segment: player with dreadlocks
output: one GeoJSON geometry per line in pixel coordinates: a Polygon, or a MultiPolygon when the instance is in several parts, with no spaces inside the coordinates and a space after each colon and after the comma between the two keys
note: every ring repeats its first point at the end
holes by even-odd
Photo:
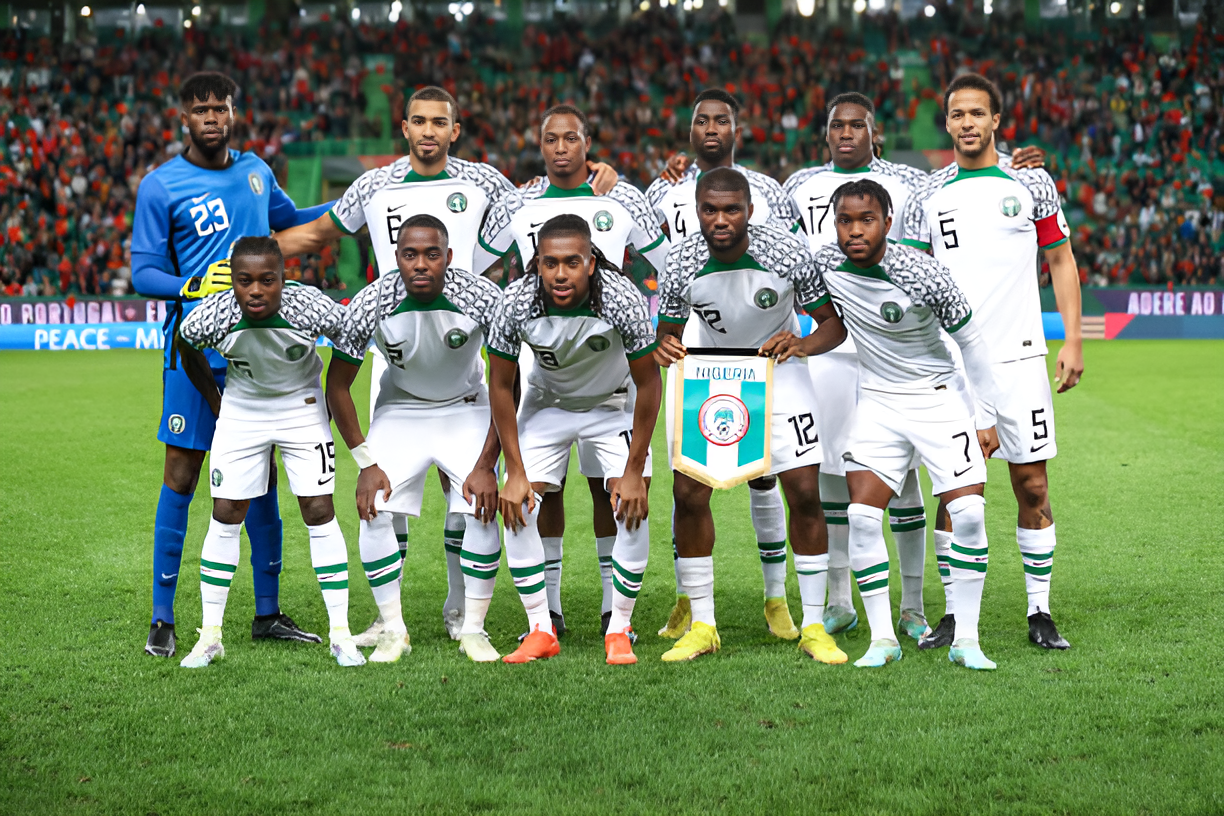
{"type": "Polygon", "coordinates": [[[631,642],[631,617],[649,554],[648,497],[651,440],[663,390],[657,364],[653,361],[654,334],[645,297],[594,244],[588,220],[572,213],[550,218],[538,231],[536,249],[523,277],[508,286],[488,333],[490,402],[505,459],[507,479],[498,501],[505,525],[507,562],[528,616],[528,634],[505,662],[520,663],[555,656],[560,650],[550,613],[544,577],[545,553],[537,525],[542,495],[560,489],[573,445],[585,446],[597,461],[616,518],[616,536],[612,550],[613,598],[605,642],[608,664],[636,663],[631,642]],[[524,343],[532,348],[535,364],[527,379],[516,416],[514,386],[519,352],[524,343]],[[636,401],[629,401],[630,379],[637,389],[636,401]]]}

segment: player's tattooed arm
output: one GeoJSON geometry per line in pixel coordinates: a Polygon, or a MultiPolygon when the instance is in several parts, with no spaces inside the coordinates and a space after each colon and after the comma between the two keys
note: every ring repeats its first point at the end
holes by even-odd
{"type": "Polygon", "coordinates": [[[374,504],[378,492],[382,491],[384,501],[389,500],[391,493],[391,485],[385,473],[377,464],[365,446],[365,439],[352,398],[350,389],[361,366],[342,359],[333,353],[327,372],[326,383],[326,401],[335,423],[345,443],[353,453],[360,469],[356,493],[357,510],[360,518],[367,521],[373,519],[376,515],[374,504]]]}
{"type": "Polygon", "coordinates": [[[1081,322],[1082,305],[1079,273],[1070,240],[1044,251],[1049,265],[1057,307],[1062,317],[1065,329],[1065,341],[1056,358],[1055,375],[1058,393],[1062,393],[1076,386],[1081,379],[1084,369],[1081,322]]]}
{"type": "Polygon", "coordinates": [[[495,354],[489,354],[489,390],[492,416],[504,455],[507,478],[504,488],[500,491],[498,503],[504,525],[515,531],[524,528],[523,504],[527,505],[528,512],[533,511],[535,506],[534,491],[527,479],[520,451],[515,403],[513,389],[518,362],[495,354]]]}
{"type": "Polygon", "coordinates": [[[184,371],[191,382],[205,399],[215,416],[219,416],[221,401],[221,394],[213,375],[207,359],[203,353],[180,335],[177,339],[177,348],[184,371]]]}
{"type": "Polygon", "coordinates": [[[649,511],[648,495],[650,474],[644,473],[646,459],[658,416],[662,395],[662,382],[657,364],[650,353],[629,361],[630,374],[637,390],[628,460],[622,477],[610,484],[612,508],[617,519],[624,522],[629,530],[635,530],[647,519],[649,511]]]}
{"type": "Polygon", "coordinates": [[[658,324],[656,336],[658,345],[653,353],[654,360],[659,366],[668,367],[686,356],[687,350],[681,341],[684,324],[666,321],[661,319],[658,324]]]}
{"type": "Polygon", "coordinates": [[[497,464],[501,449],[495,423],[491,421],[484,446],[476,464],[462,486],[462,494],[467,502],[474,506],[476,519],[483,523],[491,523],[495,520],[498,507],[498,495],[497,464]]]}

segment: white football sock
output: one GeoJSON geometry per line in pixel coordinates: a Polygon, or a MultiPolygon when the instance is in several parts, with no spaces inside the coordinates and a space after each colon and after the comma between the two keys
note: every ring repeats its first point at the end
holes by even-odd
{"type": "Polygon", "coordinates": [[[330,630],[349,630],[348,616],[349,592],[347,550],[343,534],[337,520],[333,517],[331,521],[319,526],[307,526],[310,543],[311,561],[319,583],[329,618],[330,630]]]}
{"type": "Polygon", "coordinates": [[[798,579],[803,611],[801,629],[813,624],[821,624],[825,606],[829,557],[827,553],[818,555],[802,555],[795,552],[794,557],[795,569],[798,579]]]}
{"type": "Polygon", "coordinates": [[[946,507],[953,525],[953,540],[949,562],[956,613],[955,640],[966,639],[979,640],[979,616],[988,559],[988,551],[984,515],[985,500],[982,496],[966,495],[949,502],[946,507]]]}
{"type": "Polygon", "coordinates": [[[870,627],[872,641],[883,639],[896,640],[888,588],[889,572],[888,552],[882,529],[883,510],[862,504],[851,503],[847,511],[850,534],[850,559],[870,627]]]}
{"type": "Polygon", "coordinates": [[[756,536],[764,583],[764,598],[784,598],[786,591],[786,521],[785,510],[780,488],[776,484],[767,490],[749,489],[751,517],[756,536]]]}
{"type": "Polygon", "coordinates": [[[507,561],[511,575],[527,615],[529,632],[538,628],[542,631],[551,633],[553,629],[548,607],[548,602],[544,572],[545,555],[541,538],[538,532],[538,517],[543,499],[536,493],[534,511],[528,511],[526,501],[522,508],[526,525],[515,532],[509,527],[505,527],[505,544],[507,561]]]}
{"type": "Polygon", "coordinates": [[[221,626],[230,587],[240,556],[240,537],[241,524],[226,524],[212,518],[201,551],[201,569],[202,627],[221,626]]]}
{"type": "Polygon", "coordinates": [[[681,584],[687,592],[691,604],[692,622],[702,622],[715,627],[713,584],[714,573],[712,556],[690,558],[680,557],[676,559],[677,570],[680,576],[681,584]]]}
{"type": "Polygon", "coordinates": [[[617,536],[596,537],[596,547],[602,586],[601,615],[610,612],[612,608],[613,584],[613,552],[617,536]]]}
{"type": "Polygon", "coordinates": [[[612,556],[613,592],[611,615],[607,633],[622,632],[631,625],[631,616],[640,590],[649,555],[649,524],[645,521],[634,530],[630,531],[623,521],[618,521],[612,556]]]}
{"type": "Polygon", "coordinates": [[[490,605],[500,561],[501,546],[498,527],[495,522],[485,524],[469,517],[464,534],[461,561],[465,584],[465,613],[461,634],[478,634],[483,632],[488,609],[490,605]]]}
{"type": "Polygon", "coordinates": [[[853,609],[849,552],[849,529],[847,515],[849,500],[847,481],[842,475],[819,473],[819,486],[828,532],[828,553],[829,557],[827,578],[828,590],[828,606],[836,606],[853,609]]]}
{"type": "Polygon", "coordinates": [[[901,610],[912,609],[924,614],[923,590],[924,568],[926,548],[926,521],[918,474],[918,470],[911,470],[907,476],[900,493],[889,505],[890,526],[896,545],[902,580],[901,610]]]}
{"type": "Polygon", "coordinates": [[[953,537],[953,533],[935,528],[933,532],[938,569],[945,593],[945,610],[944,615],[955,615],[955,605],[953,593],[951,589],[952,581],[949,562],[953,537]]]}
{"type": "Polygon", "coordinates": [[[1041,529],[1031,529],[1017,528],[1017,540],[1022,557],[1028,601],[1027,615],[1032,615],[1040,611],[1049,612],[1049,598],[1052,563],[1056,542],[1055,525],[1041,529]]]}
{"type": "Polygon", "coordinates": [[[444,549],[447,568],[448,592],[444,607],[449,608],[458,608],[462,606],[465,593],[465,585],[461,563],[461,554],[463,547],[465,527],[470,517],[460,513],[447,513],[444,524],[444,549]]]}
{"type": "Polygon", "coordinates": [[[562,571],[563,545],[563,537],[559,536],[555,537],[541,537],[544,554],[544,575],[549,610],[558,614],[562,614],[560,587],[562,571]]]}
{"type": "Polygon", "coordinates": [[[372,520],[359,522],[359,553],[367,579],[379,611],[379,618],[383,621],[386,631],[406,631],[402,616],[400,593],[400,580],[403,562],[396,541],[391,514],[383,510],[372,520]]]}

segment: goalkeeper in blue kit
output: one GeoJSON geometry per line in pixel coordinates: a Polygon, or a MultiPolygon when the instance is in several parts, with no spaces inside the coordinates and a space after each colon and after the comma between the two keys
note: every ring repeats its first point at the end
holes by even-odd
{"type": "MultiPolygon", "coordinates": [[[[190,382],[176,354],[174,338],[184,316],[205,296],[230,287],[228,256],[235,241],[246,236],[267,236],[271,232],[310,222],[328,209],[331,203],[299,211],[277,183],[268,165],[255,155],[231,150],[228,145],[236,119],[233,102],[238,86],[223,74],[204,72],[189,77],[180,88],[181,122],[191,141],[185,152],[156,168],[141,181],[137,196],[131,248],[134,287],[140,294],[171,301],[164,332],[163,409],[157,438],[166,445],[164,476],[156,514],[154,536],[152,621],[145,652],[165,658],[175,654],[173,605],[190,507],[205,455],[211,445],[216,420],[206,400],[190,382]]],[[[302,631],[279,607],[282,531],[273,467],[268,493],[252,501],[244,523],[250,540],[256,613],[251,636],[322,643],[319,636],[302,631]]],[[[206,355],[219,389],[224,387],[226,361],[212,349],[206,355]]]]}

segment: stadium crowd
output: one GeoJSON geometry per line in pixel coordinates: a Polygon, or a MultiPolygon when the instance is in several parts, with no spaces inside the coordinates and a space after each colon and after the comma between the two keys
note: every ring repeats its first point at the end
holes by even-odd
{"type": "MultiPolygon", "coordinates": [[[[174,90],[186,75],[200,69],[224,70],[240,83],[242,123],[234,143],[264,156],[284,183],[286,144],[321,139],[378,136],[384,124],[367,116],[368,69],[361,55],[385,54],[391,67],[380,86],[391,94],[392,132],[398,132],[403,89],[435,83],[454,91],[466,110],[458,155],[493,162],[519,184],[541,173],[536,128],[540,111],[556,101],[574,100],[592,117],[595,154],[642,188],[660,173],[672,151],[686,144],[691,101],[702,87],[722,85],[745,101],[743,162],[781,179],[803,165],[823,160],[824,101],[844,90],[865,90],[874,95],[887,148],[906,143],[921,105],[961,71],[980,71],[995,80],[1006,94],[1001,139],[1009,145],[1040,143],[1067,205],[1084,282],[1095,284],[1216,283],[1224,270],[1224,126],[1224,59],[1201,32],[1185,46],[1156,50],[1138,26],[1109,28],[1093,39],[1027,38],[1001,17],[982,30],[921,29],[881,17],[863,39],[798,18],[783,19],[768,49],[739,38],[728,15],[690,17],[683,27],[667,12],[651,11],[593,35],[577,27],[526,28],[521,42],[506,42],[489,20],[473,17],[460,26],[450,18],[373,26],[336,21],[248,40],[235,30],[198,26],[177,39],[162,33],[57,46],[10,31],[0,34],[0,146],[1,283],[5,295],[120,294],[130,291],[128,244],[135,189],[144,174],[182,149],[174,90]],[[931,83],[906,74],[897,53],[913,50],[925,57],[931,83]],[[858,39],[881,46],[870,54],[858,39]]],[[[290,274],[322,287],[336,286],[334,253],[309,259],[290,274]]]]}

